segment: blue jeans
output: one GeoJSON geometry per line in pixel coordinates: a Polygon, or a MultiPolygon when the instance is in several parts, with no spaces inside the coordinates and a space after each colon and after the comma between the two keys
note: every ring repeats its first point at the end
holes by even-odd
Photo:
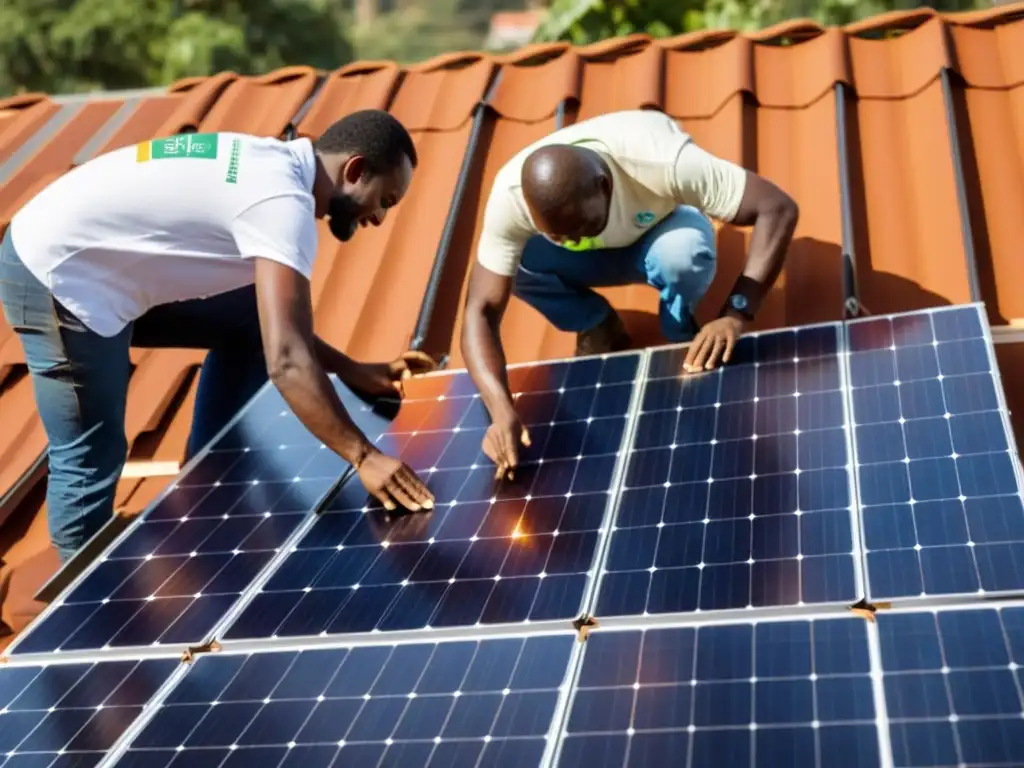
{"type": "Polygon", "coordinates": [[[15,250],[8,227],[0,249],[0,299],[6,320],[19,337],[31,377],[36,404],[48,441],[48,473],[47,502],[50,537],[64,562],[104,526],[113,514],[116,487],[128,454],[124,421],[130,371],[129,347],[210,349],[202,367],[186,459],[207,444],[267,380],[254,285],[205,299],[180,302],[155,307],[115,336],[107,339],[89,330],[51,295],[48,289],[27,270],[15,250]]]}
{"type": "Polygon", "coordinates": [[[514,293],[544,315],[557,329],[576,333],[592,329],[603,321],[612,309],[606,300],[591,288],[639,284],[647,284],[660,291],[659,316],[662,333],[670,343],[691,341],[697,329],[691,313],[713,280],[716,269],[715,235],[710,221],[697,208],[680,206],[631,246],[575,252],[559,246],[537,234],[527,242],[515,280],[514,293]]]}

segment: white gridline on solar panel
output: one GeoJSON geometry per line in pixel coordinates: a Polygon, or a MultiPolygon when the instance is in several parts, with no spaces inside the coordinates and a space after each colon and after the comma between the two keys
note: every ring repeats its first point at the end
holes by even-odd
{"type": "MultiPolygon", "coordinates": [[[[122,755],[169,752],[184,753],[190,750],[226,750],[231,752],[282,746],[289,751],[298,747],[327,746],[341,749],[363,746],[417,744],[438,749],[440,745],[476,745],[480,747],[479,761],[483,759],[490,742],[543,740],[546,744],[552,736],[552,723],[570,686],[569,677],[576,654],[571,635],[533,634],[477,639],[467,635],[437,642],[426,641],[391,644],[386,642],[354,646],[340,646],[285,650],[266,649],[253,653],[231,652],[201,657],[151,713],[122,755]],[[294,733],[298,738],[315,723],[319,708],[347,702],[357,706],[342,736],[335,741],[313,740],[295,740],[282,743],[240,743],[266,707],[283,702],[315,702],[294,733]],[[271,691],[261,698],[228,698],[209,701],[176,697],[177,692],[188,687],[190,675],[198,675],[216,663],[240,658],[241,664],[231,677],[220,686],[220,696],[227,694],[234,683],[243,679],[244,668],[252,659],[295,655],[271,691]],[[521,696],[549,692],[557,697],[540,734],[492,736],[505,712],[505,704],[521,696]],[[198,730],[214,706],[240,703],[259,704],[259,709],[245,724],[232,743],[190,747],[185,744],[198,730]],[[522,665],[536,664],[523,656],[529,648],[537,657],[539,643],[544,641],[564,646],[565,656],[560,683],[555,687],[513,686],[522,665]],[[485,735],[445,737],[440,736],[451,722],[461,699],[500,695],[501,699],[485,735]],[[161,710],[190,706],[206,706],[207,710],[178,745],[143,745],[147,729],[159,718],[161,710]],[[364,694],[328,695],[352,654],[376,650],[389,650],[389,656],[365,687],[364,694]],[[514,664],[508,670],[505,688],[467,687],[478,656],[514,640],[520,643],[514,664]],[[388,672],[394,676],[389,664],[397,649],[408,651],[427,649],[430,655],[407,693],[374,695],[372,691],[388,672]],[[316,696],[274,695],[291,677],[289,673],[306,656],[322,662],[326,656],[340,653],[336,668],[323,677],[316,696]],[[428,738],[407,739],[395,738],[409,709],[424,700],[441,702],[451,699],[444,721],[438,724],[439,735],[428,738]],[[473,644],[472,655],[463,666],[459,685],[418,693],[417,689],[426,681],[436,655],[473,644]],[[348,739],[361,716],[372,702],[404,703],[402,714],[393,719],[393,728],[388,736],[380,739],[348,739]]],[[[495,664],[501,659],[483,659],[495,664]]]]}
{"type": "Polygon", "coordinates": [[[906,609],[878,617],[881,677],[896,765],[946,765],[941,753],[955,752],[955,764],[962,766],[1018,766],[1024,763],[1024,601],[993,606],[981,604],[947,606],[925,610],[906,609]],[[950,740],[944,744],[936,743],[933,732],[928,738],[930,755],[926,763],[910,757],[922,740],[912,738],[914,728],[948,725],[950,740]],[[995,723],[1003,739],[996,739],[991,732],[966,743],[961,728],[982,728],[988,723],[995,723]],[[948,630],[956,626],[949,620],[964,619],[959,629],[968,629],[971,636],[962,639],[944,631],[943,618],[949,622],[948,630]],[[959,664],[949,657],[965,654],[986,655],[988,663],[959,664]],[[978,749],[1005,748],[1003,755],[980,756],[978,749]],[[919,664],[904,667],[898,657],[905,659],[911,653],[919,664]],[[1007,705],[999,711],[984,711],[986,704],[1007,705]],[[936,663],[927,662],[926,655],[937,654],[936,663]],[[924,636],[917,631],[926,623],[930,626],[924,636]],[[954,641],[963,645],[958,654],[954,641]],[[921,627],[906,626],[920,621],[921,627]],[[1009,628],[1007,616],[1014,618],[1009,628]],[[992,651],[1001,658],[991,659],[992,651]]]}
{"type": "MultiPolygon", "coordinates": [[[[757,474],[756,471],[748,475],[732,477],[714,477],[715,468],[714,459],[716,451],[713,447],[709,465],[709,475],[705,482],[710,485],[717,481],[724,481],[748,479],[753,483],[760,477],[775,477],[789,475],[799,476],[805,472],[826,472],[830,470],[844,470],[848,475],[854,467],[847,448],[848,425],[843,423],[837,426],[813,430],[801,430],[797,428],[791,431],[795,438],[794,445],[795,456],[799,458],[800,435],[805,434],[822,433],[831,431],[844,433],[841,444],[844,456],[844,463],[817,467],[808,470],[802,469],[798,466],[793,471],[757,474]]],[[[676,429],[677,433],[680,416],[685,410],[695,410],[699,408],[712,407],[716,410],[716,422],[714,432],[717,428],[718,413],[728,409],[730,405],[744,405],[752,401],[757,406],[759,402],[774,400],[784,400],[788,397],[799,399],[802,394],[816,396],[843,392],[841,388],[816,390],[810,393],[801,393],[797,388],[792,394],[769,398],[754,397],[748,401],[744,400],[722,403],[718,397],[713,404],[706,406],[701,405],[689,406],[676,405],[674,409],[676,416],[676,429]]],[[[630,474],[634,460],[641,461],[641,454],[669,449],[674,455],[677,448],[685,449],[688,444],[672,444],[668,446],[643,449],[634,449],[629,451],[629,462],[626,469],[626,479],[630,474]]],[[[848,498],[846,506],[815,510],[811,512],[804,512],[799,506],[791,513],[798,518],[806,514],[817,515],[835,511],[845,511],[851,515],[854,511],[852,498],[848,498]]],[[[738,444],[747,441],[756,442],[758,438],[786,434],[785,432],[766,433],[759,435],[755,432],[749,437],[726,441],[719,441],[714,438],[707,442],[698,442],[691,445],[707,445],[716,446],[721,442],[738,444]]],[[[660,484],[641,486],[628,486],[623,480],[623,492],[648,488],[663,487],[667,489],[677,486],[694,484],[689,482],[673,483],[667,480],[660,484]]],[[[829,553],[810,557],[835,557],[839,555],[857,555],[858,544],[851,524],[851,537],[849,549],[841,553],[829,553]]],[[[706,526],[713,522],[707,506],[712,499],[709,492],[705,505],[705,516],[699,522],[706,526]]],[[[778,558],[766,558],[763,562],[769,562],[793,560],[802,561],[805,555],[798,552],[794,557],[778,558]]],[[[831,360],[839,361],[838,353],[832,353],[809,359],[831,360]]],[[[716,376],[719,382],[719,398],[721,394],[721,383],[724,379],[723,368],[709,375],[716,376]]],[[[641,411],[638,415],[638,421],[646,414],[663,412],[672,413],[672,409],[663,410],[641,411]]],[[[620,528],[613,523],[611,530],[613,536],[616,531],[625,530],[643,526],[632,526],[620,528]]],[[[754,391],[757,386],[757,370],[761,364],[756,361],[752,363],[755,372],[754,391]]],[[[752,511],[746,518],[752,523],[758,518],[752,511]]],[[[655,525],[660,530],[667,526],[663,519],[655,525]]],[[[715,567],[740,563],[714,562],[715,567]]],[[[660,569],[653,564],[646,571],[653,573],[660,569]]],[[[702,571],[705,566],[703,559],[695,567],[702,571]]],[[[756,561],[752,557],[743,562],[752,566],[756,561]]],[[[613,571],[602,570],[602,577],[607,573],[616,573],[613,571]]],[[[795,604],[803,606],[805,602],[801,599],[795,604]]],[[[798,363],[800,358],[794,357],[793,362],[798,363]]],[[[839,373],[837,369],[837,383],[839,383],[839,373]]],[[[689,525],[693,523],[677,523],[681,525],[689,525]]],[[[657,543],[654,549],[656,555],[658,549],[657,543]]],[[[799,415],[794,413],[794,419],[798,419],[799,415]]],[[[754,489],[752,484],[751,492],[753,495],[754,489]]],[[[649,615],[645,609],[643,615],[649,615]]],[[[663,504],[667,504],[667,497],[663,504]]],[[[671,459],[669,464],[671,472],[671,459]]],[[[748,607],[754,607],[751,603],[748,607]]]]}
{"type": "Polygon", "coordinates": [[[103,756],[144,713],[149,701],[166,683],[179,665],[178,659],[150,659],[135,661],[81,661],[68,664],[37,664],[0,667],[0,679],[21,677],[23,684],[12,697],[11,679],[0,690],[0,697],[6,700],[0,711],[0,759],[38,758],[52,755],[55,760],[67,755],[79,759],[92,755],[99,755],[89,764],[98,764],[103,756]],[[23,706],[32,702],[21,701],[48,673],[52,676],[62,674],[70,680],[70,685],[58,687],[59,695],[46,697],[54,686],[45,684],[45,691],[32,693],[51,699],[48,706],[23,706]],[[111,673],[119,667],[124,670],[104,694],[103,680],[95,681],[89,678],[111,673]],[[151,689],[142,700],[129,689],[135,675],[142,675],[141,684],[151,689]],[[5,722],[5,718],[16,718],[20,715],[28,721],[17,744],[9,740],[19,735],[17,727],[5,722]],[[79,719],[70,723],[58,721],[69,716],[79,719]],[[156,681],[146,679],[151,670],[156,681]],[[61,740],[58,746],[53,739],[61,740]]]}
{"type": "MultiPolygon", "coordinates": [[[[941,361],[936,353],[936,368],[940,371],[937,375],[903,379],[899,378],[897,355],[900,351],[931,348],[937,350],[944,344],[958,344],[969,341],[984,348],[987,342],[981,335],[967,339],[958,339],[900,346],[893,344],[887,348],[849,353],[851,368],[855,365],[858,355],[868,355],[887,350],[892,353],[893,380],[855,386],[851,384],[852,416],[855,437],[859,495],[863,495],[864,479],[864,468],[887,466],[902,462],[906,469],[905,481],[908,492],[908,499],[873,503],[862,503],[862,514],[866,518],[875,509],[910,504],[914,529],[915,543],[912,547],[865,548],[869,580],[872,572],[870,553],[879,552],[893,552],[911,549],[919,553],[928,547],[921,544],[916,518],[913,512],[915,505],[957,500],[962,506],[971,499],[1000,498],[1020,500],[1020,492],[1015,478],[1013,491],[990,494],[972,494],[970,498],[965,494],[958,460],[963,457],[1005,455],[1010,458],[1010,470],[1013,470],[1013,442],[1007,437],[1002,409],[999,407],[995,381],[987,357],[984,369],[954,374],[941,374],[941,361]],[[958,486],[958,494],[918,500],[913,495],[914,484],[911,469],[914,462],[931,462],[939,459],[948,459],[952,461],[953,476],[958,486]],[[962,417],[992,415],[998,424],[998,434],[985,435],[1006,446],[998,450],[984,449],[961,454],[956,451],[955,444],[964,442],[955,433],[954,422],[962,417]],[[865,429],[888,426],[898,424],[902,458],[880,458],[875,461],[864,461],[860,455],[866,449],[860,444],[865,429]],[[992,407],[976,410],[949,409],[948,401],[947,382],[967,383],[968,378],[987,383],[992,387],[992,407]],[[904,402],[906,385],[922,384],[931,381],[939,382],[939,394],[943,401],[941,414],[906,418],[903,414],[911,409],[912,401],[904,402]],[[924,456],[911,459],[906,430],[943,419],[946,424],[944,444],[948,444],[953,450],[946,455],[934,450],[937,440],[930,440],[924,456]],[[860,398],[871,391],[879,396],[889,387],[894,388],[900,415],[894,419],[882,417],[858,423],[858,410],[864,418],[867,405],[860,398]]],[[[986,593],[974,549],[976,542],[969,538],[964,542],[932,545],[934,549],[965,546],[969,549],[980,596],[986,593]]],[[[918,556],[917,561],[923,587],[929,581],[918,556]]],[[[964,529],[970,537],[970,516],[963,510],[964,529]]],[[[987,542],[995,545],[1020,539],[987,542]]],[[[939,594],[923,589],[919,595],[939,594]]],[[[876,596],[897,596],[871,592],[876,596]]],[[[998,594],[1006,590],[993,590],[998,594]]],[[[953,593],[964,593],[963,589],[953,593]]],[[[885,406],[878,405],[879,411],[885,406]]],[[[880,445],[892,445],[887,442],[880,445]]]]}
{"type": "MultiPolygon", "coordinates": [[[[686,756],[678,764],[694,768],[710,765],[755,765],[757,739],[793,730],[811,731],[816,765],[828,765],[823,737],[844,728],[862,728],[861,743],[871,751],[871,765],[885,765],[877,734],[887,721],[876,709],[869,631],[862,619],[850,617],[800,617],[780,615],[767,620],[729,620],[705,624],[644,627],[633,624],[597,632],[588,638],[567,708],[558,763],[559,768],[581,768],[589,763],[594,749],[604,749],[608,758],[616,745],[587,742],[625,736],[621,765],[642,766],[667,751],[667,743],[650,744],[675,734],[686,738],[686,756]],[[807,629],[807,664],[808,672],[772,675],[758,673],[758,633],[794,629],[807,629]],[[750,656],[735,656],[725,637],[715,637],[709,667],[742,666],[741,674],[701,674],[701,636],[734,632],[750,629],[750,656]],[[815,627],[821,633],[826,628],[843,631],[836,642],[850,641],[849,665],[858,669],[843,672],[827,671],[825,648],[816,646],[815,627]],[[692,660],[689,671],[677,670],[679,679],[661,683],[657,678],[671,672],[672,663],[661,657],[679,654],[681,646],[692,660]],[[605,658],[622,647],[612,647],[613,642],[629,643],[638,635],[635,666],[623,667],[624,659],[605,658]],[[758,719],[758,703],[770,714],[785,712],[786,705],[809,711],[810,717],[758,719]],[[583,721],[597,712],[629,724],[587,729],[583,721]],[[709,753],[695,756],[695,741],[701,737],[713,738],[717,734],[726,737],[709,753]],[[632,683],[613,684],[604,678],[589,686],[586,673],[619,676],[631,670],[632,683]],[[575,708],[582,693],[584,698],[610,696],[605,708],[575,708]],[[651,638],[657,638],[658,663],[645,659],[644,652],[651,638]],[[742,714],[749,703],[749,714],[726,723],[712,722],[721,715],[742,714]],[[604,651],[600,664],[588,665],[588,655],[604,651]],[[735,746],[744,747],[742,756],[722,754],[735,746]],[[640,749],[646,760],[631,762],[633,749],[640,749]],[[716,699],[715,694],[731,691],[743,695],[716,699]],[[738,736],[748,737],[749,746],[736,741],[738,736]],[[786,698],[780,688],[789,687],[791,696],[786,698]],[[676,693],[679,700],[658,699],[676,693]]],[[[792,760],[792,743],[776,747],[792,760]]],[[[847,750],[856,745],[840,742],[847,750]]]]}

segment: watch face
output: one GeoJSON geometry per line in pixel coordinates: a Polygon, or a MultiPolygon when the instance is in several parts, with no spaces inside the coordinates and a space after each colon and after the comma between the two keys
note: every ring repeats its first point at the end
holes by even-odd
{"type": "Polygon", "coordinates": [[[730,303],[733,308],[740,311],[745,310],[748,304],[746,297],[740,294],[733,294],[730,298],[730,303]]]}

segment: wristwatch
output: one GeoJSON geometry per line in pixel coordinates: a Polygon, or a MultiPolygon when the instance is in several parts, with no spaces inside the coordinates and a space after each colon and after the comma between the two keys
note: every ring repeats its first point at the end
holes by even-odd
{"type": "Polygon", "coordinates": [[[732,293],[727,300],[727,309],[734,311],[747,321],[753,321],[753,316],[749,311],[749,302],[746,296],[741,293],[732,293]]]}

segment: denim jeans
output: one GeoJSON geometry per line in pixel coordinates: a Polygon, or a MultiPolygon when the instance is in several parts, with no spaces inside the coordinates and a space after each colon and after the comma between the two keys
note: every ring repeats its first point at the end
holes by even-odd
{"type": "Polygon", "coordinates": [[[680,206],[631,245],[622,248],[573,251],[559,246],[537,234],[527,242],[515,280],[514,293],[544,315],[558,330],[580,332],[592,329],[606,318],[611,308],[606,300],[591,288],[639,284],[648,284],[659,291],[659,315],[661,331],[669,343],[690,342],[697,329],[691,312],[713,281],[717,263],[714,231],[709,219],[697,209],[689,206],[680,206]]]}
{"type": "Polygon", "coordinates": [[[9,226],[0,248],[0,299],[7,322],[20,338],[32,382],[36,404],[48,441],[48,468],[47,504],[50,538],[64,562],[101,529],[113,514],[116,487],[128,454],[124,418],[131,367],[129,347],[170,348],[196,348],[210,350],[202,366],[186,459],[207,444],[267,380],[254,285],[204,299],[180,302],[155,307],[115,336],[107,339],[89,330],[51,295],[48,289],[29,272],[14,249],[9,226]]]}

